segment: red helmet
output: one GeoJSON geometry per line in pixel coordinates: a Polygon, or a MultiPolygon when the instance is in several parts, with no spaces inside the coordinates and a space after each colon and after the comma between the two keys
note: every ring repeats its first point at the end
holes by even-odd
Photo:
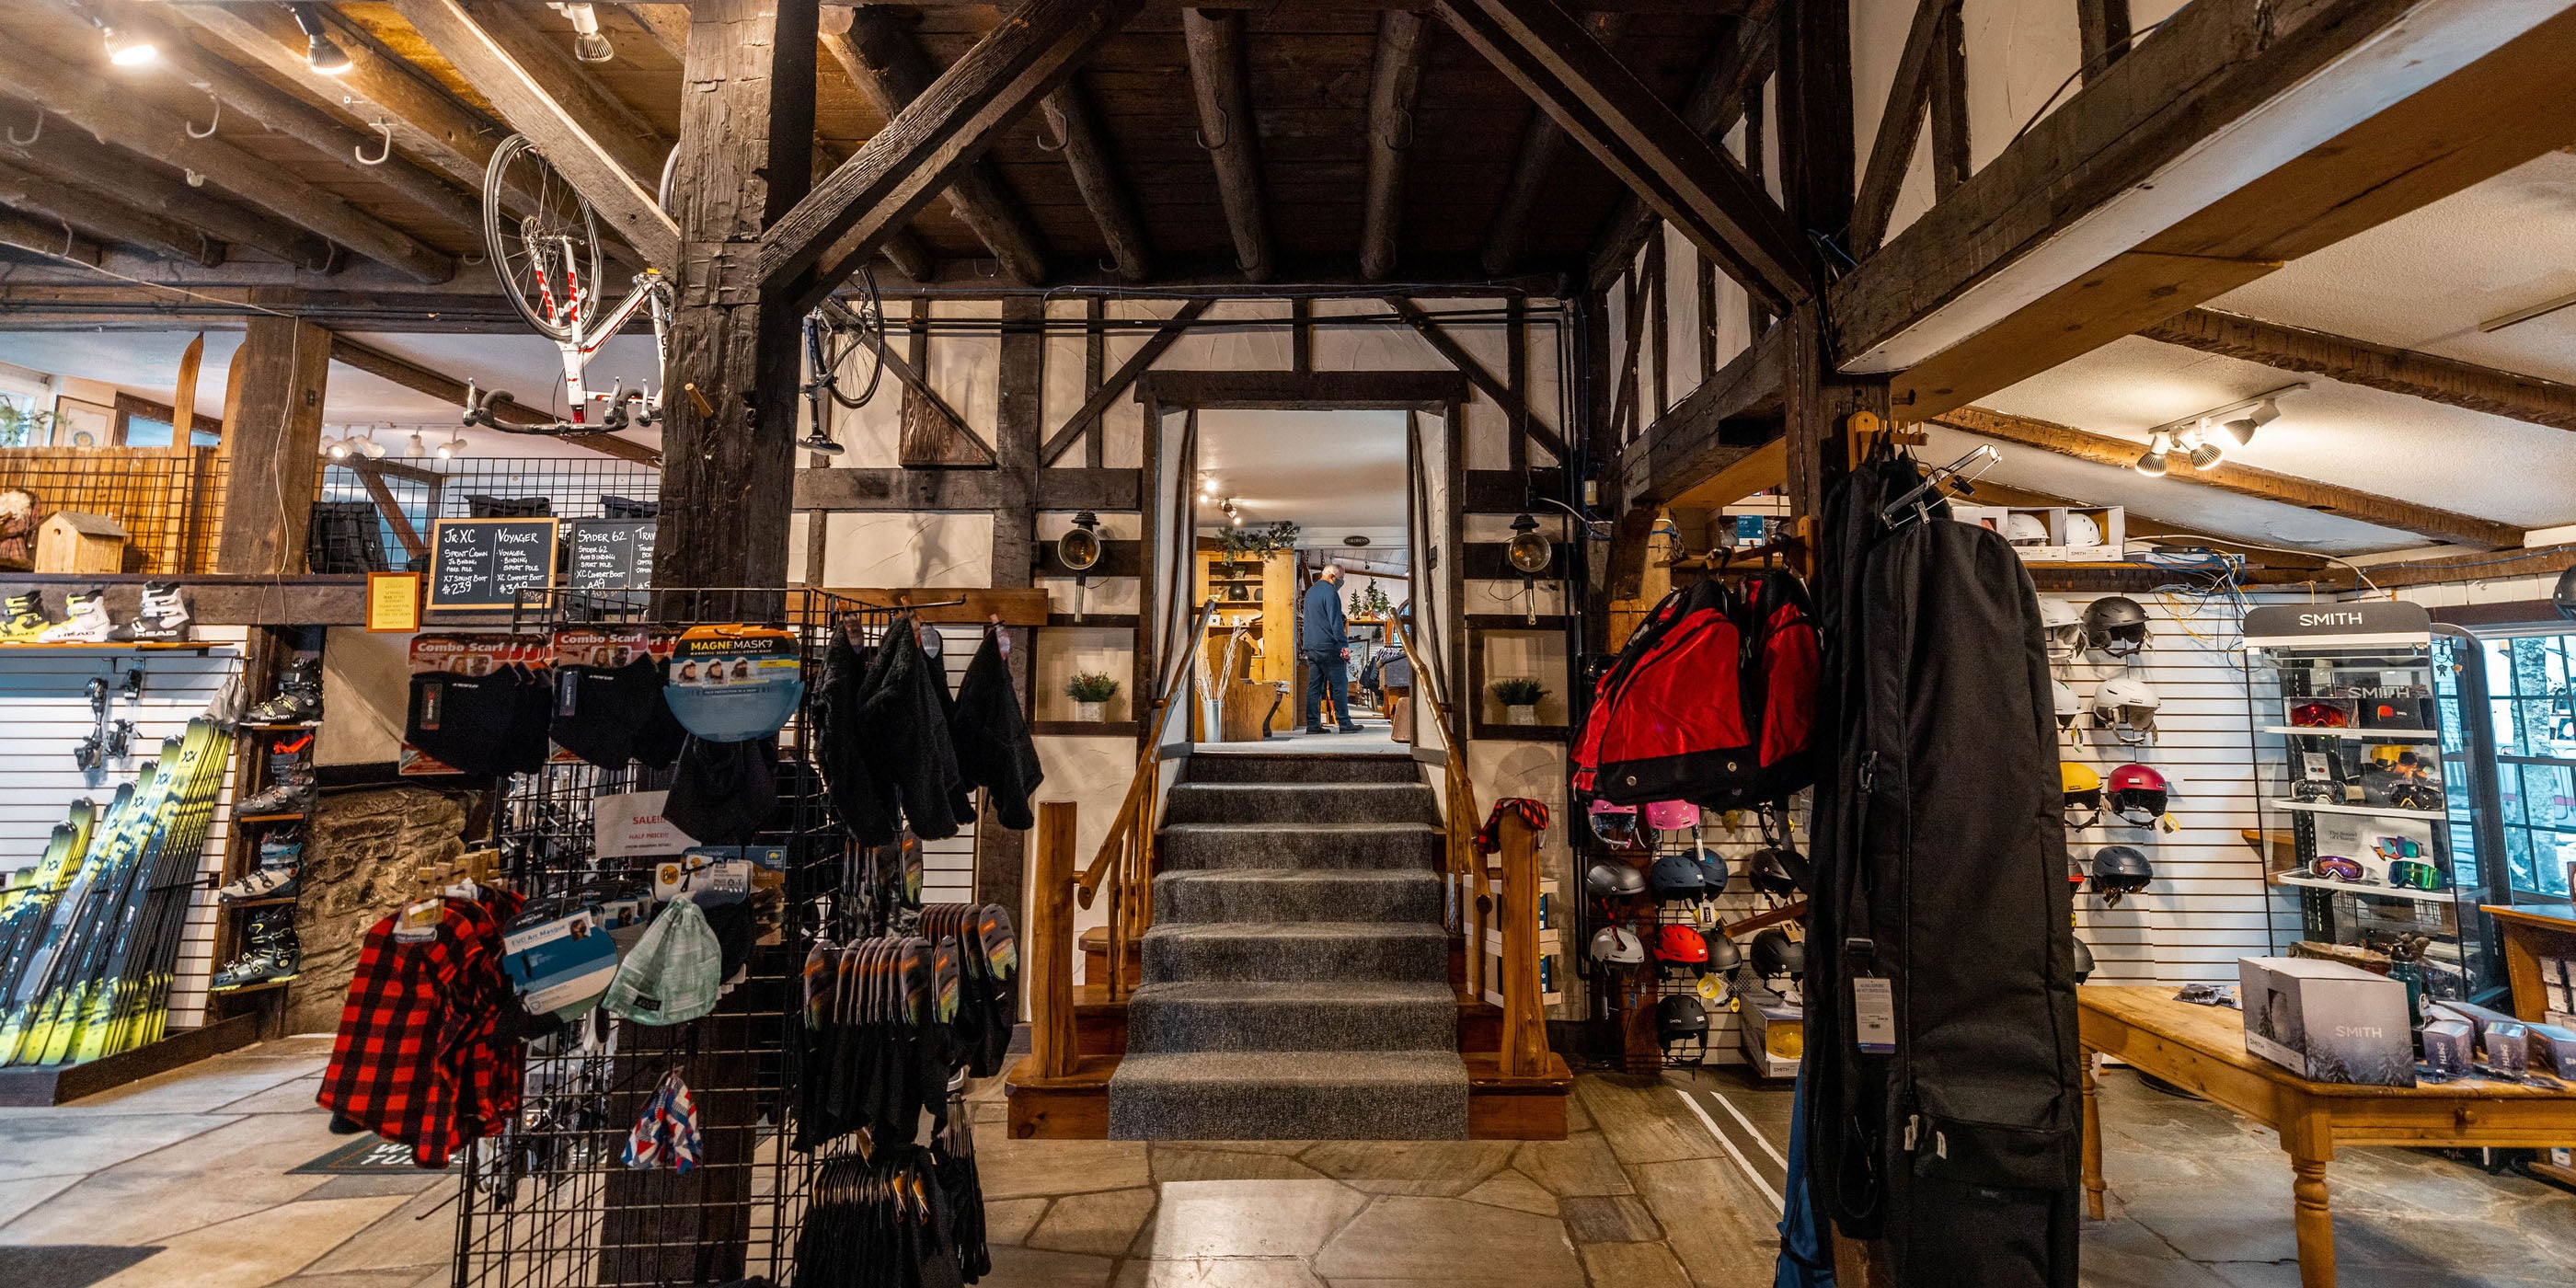
{"type": "Polygon", "coordinates": [[[2123,820],[2137,826],[2151,826],[2168,811],[2169,784],[2160,772],[2141,764],[2127,764],[2114,770],[2106,782],[2106,801],[2109,811],[2123,820]]]}
{"type": "Polygon", "coordinates": [[[1654,954],[1661,963],[1705,967],[1709,956],[1707,940],[1697,929],[1684,924],[1665,924],[1658,929],[1654,942],[1654,954]]]}

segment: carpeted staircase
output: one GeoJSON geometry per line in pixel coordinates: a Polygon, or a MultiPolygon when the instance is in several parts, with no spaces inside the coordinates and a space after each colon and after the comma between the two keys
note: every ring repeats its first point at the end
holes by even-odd
{"type": "Polygon", "coordinates": [[[1407,755],[1203,754],[1194,755],[1169,797],[1159,840],[1153,925],[1141,943],[1142,982],[1129,1003],[1126,1053],[1108,1084],[1109,1137],[1119,1139],[1465,1139],[1468,1129],[1469,1080],[1459,1054],[1440,876],[1441,835],[1434,796],[1407,755]]]}

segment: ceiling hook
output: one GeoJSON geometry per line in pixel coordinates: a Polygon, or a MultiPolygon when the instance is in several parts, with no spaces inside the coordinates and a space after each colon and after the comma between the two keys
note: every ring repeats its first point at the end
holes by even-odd
{"type": "Polygon", "coordinates": [[[1203,150],[1212,151],[1222,150],[1230,145],[1232,132],[1230,112],[1221,106],[1216,109],[1223,132],[1224,137],[1214,144],[1207,140],[1203,127],[1194,128],[1193,135],[1195,141],[1203,150]]]}
{"type": "Polygon", "coordinates": [[[371,127],[381,135],[381,145],[377,156],[370,158],[365,155],[363,146],[352,148],[355,159],[364,165],[373,166],[383,165],[390,157],[393,132],[390,122],[379,119],[371,123],[371,127]]]}
{"type": "Polygon", "coordinates": [[[1399,119],[1396,130],[1384,140],[1385,147],[1396,152],[1409,151],[1414,142],[1416,122],[1414,108],[1409,104],[1398,107],[1399,119]]]}
{"type": "Polygon", "coordinates": [[[32,146],[40,139],[46,118],[46,111],[40,107],[36,110],[35,127],[24,139],[19,137],[14,127],[8,127],[5,131],[5,137],[10,144],[19,147],[32,146]]]}
{"type": "Polygon", "coordinates": [[[214,135],[219,124],[223,105],[222,100],[210,94],[214,108],[213,116],[202,131],[191,123],[183,121],[183,131],[190,139],[201,140],[209,138],[214,135]]]}
{"type": "Polygon", "coordinates": [[[1061,152],[1069,143],[1061,127],[1057,128],[1055,142],[1048,142],[1047,130],[1042,126],[1039,131],[1036,146],[1042,151],[1050,153],[1061,152]]]}
{"type": "Polygon", "coordinates": [[[193,188],[203,187],[206,181],[205,176],[200,172],[183,167],[183,175],[187,185],[193,188]]]}

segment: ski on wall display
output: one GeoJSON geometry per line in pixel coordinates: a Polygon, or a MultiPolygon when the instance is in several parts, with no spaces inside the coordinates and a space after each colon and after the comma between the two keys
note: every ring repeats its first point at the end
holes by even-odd
{"type": "Polygon", "coordinates": [[[231,730],[212,719],[192,719],[184,735],[164,740],[158,758],[142,766],[134,783],[120,788],[77,874],[50,911],[40,945],[13,953],[0,978],[15,976],[0,1023],[0,1064],[56,1064],[97,1058],[152,1041],[163,1032],[170,970],[231,742],[231,730]]]}
{"type": "MultiPolygon", "coordinates": [[[[97,806],[85,797],[74,802],[66,821],[53,828],[46,851],[28,882],[13,891],[11,900],[0,911],[0,1024],[12,1013],[24,978],[35,961],[53,923],[56,906],[81,869],[98,819],[97,806]]],[[[132,789],[120,788],[120,797],[132,789]]]]}

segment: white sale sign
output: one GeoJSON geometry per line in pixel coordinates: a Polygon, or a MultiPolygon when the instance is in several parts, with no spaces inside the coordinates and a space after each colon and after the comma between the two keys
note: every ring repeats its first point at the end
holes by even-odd
{"type": "Polygon", "coordinates": [[[662,815],[667,791],[650,791],[602,796],[595,800],[595,855],[604,858],[675,855],[700,843],[666,821],[662,815]]]}

